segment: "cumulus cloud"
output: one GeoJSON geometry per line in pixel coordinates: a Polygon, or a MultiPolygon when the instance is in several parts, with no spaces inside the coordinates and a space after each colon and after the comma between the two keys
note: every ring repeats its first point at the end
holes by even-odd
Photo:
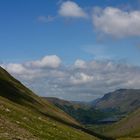
{"type": "MultiPolygon", "coordinates": [[[[11,63],[7,65],[6,64],[5,68],[12,73],[21,74],[26,72],[26,68],[23,68],[25,67],[21,64],[13,64],[11,63]]],[[[3,65],[3,67],[4,67],[4,66],[3,65]]]]}
{"type": "Polygon", "coordinates": [[[51,56],[46,56],[40,60],[28,62],[25,64],[28,66],[36,67],[41,68],[39,67],[44,68],[46,67],[51,68],[56,68],[60,66],[61,62],[61,60],[58,56],[54,55],[49,55],[51,56]]]}
{"type": "Polygon", "coordinates": [[[87,16],[87,15],[83,9],[76,3],[71,1],[67,1],[62,3],[58,12],[60,16],[66,17],[79,18],[86,18],[87,16]]]}
{"type": "Polygon", "coordinates": [[[72,65],[66,66],[60,63],[61,62],[59,57],[54,55],[55,56],[47,56],[39,60],[34,61],[26,62],[22,64],[18,63],[17,64],[13,63],[1,65],[6,69],[13,75],[33,90],[41,96],[54,96],[63,98],[71,100],[91,100],[95,98],[99,97],[108,92],[121,88],[139,88],[140,86],[140,67],[138,66],[133,66],[125,64],[121,64],[113,61],[105,60],[107,61],[96,60],[90,61],[86,61],[79,59],[75,61],[72,65]],[[57,64],[56,66],[56,60],[59,60],[57,64]]]}
{"type": "Polygon", "coordinates": [[[96,7],[95,9],[94,7],[93,18],[93,23],[95,28],[99,31],[112,36],[118,37],[135,36],[140,36],[140,11],[137,10],[133,11],[124,11],[120,9],[112,7],[107,7],[104,9],[103,9],[96,7]]]}
{"type": "Polygon", "coordinates": [[[77,84],[75,85],[80,84],[85,84],[86,82],[86,84],[92,81],[93,80],[93,76],[88,75],[82,72],[81,73],[77,73],[70,77],[70,82],[71,80],[72,84],[77,84]]]}
{"type": "MultiPolygon", "coordinates": [[[[59,68],[61,64],[61,60],[58,56],[54,55],[49,55],[47,56],[46,56],[39,60],[31,61],[26,62],[21,64],[16,63],[2,64],[2,67],[6,69],[8,71],[14,75],[16,75],[21,78],[27,80],[35,78],[39,78],[44,76],[44,72],[41,71],[44,71],[49,72],[45,70],[47,70],[51,71],[51,74],[52,72],[54,76],[58,75],[62,75],[61,72],[56,71],[55,73],[55,69],[59,68]]],[[[46,77],[46,74],[45,75],[46,77]]]]}
{"type": "Polygon", "coordinates": [[[78,59],[78,60],[75,61],[74,66],[76,68],[85,68],[86,66],[86,62],[83,60],[78,59]]]}

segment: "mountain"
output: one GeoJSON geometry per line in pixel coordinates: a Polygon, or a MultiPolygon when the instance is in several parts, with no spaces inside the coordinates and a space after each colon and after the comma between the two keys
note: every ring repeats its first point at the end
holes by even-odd
{"type": "Polygon", "coordinates": [[[5,140],[24,140],[28,139],[33,140],[94,140],[99,139],[93,135],[99,135],[93,132],[88,130],[82,126],[76,121],[71,117],[61,110],[57,108],[57,107],[38,96],[36,95],[30,90],[26,87],[20,82],[14,78],[2,68],[0,66],[0,139],[5,140]]]}
{"type": "Polygon", "coordinates": [[[95,103],[94,104],[93,106],[97,109],[104,110],[108,110],[110,109],[117,110],[122,113],[128,113],[133,111],[139,108],[140,106],[140,90],[138,89],[120,89],[113,92],[109,92],[111,93],[106,94],[95,103]]]}
{"type": "Polygon", "coordinates": [[[120,89],[106,94],[101,98],[100,98],[88,103],[82,102],[78,102],[68,101],[56,98],[46,98],[47,100],[61,109],[68,114],[74,118],[79,122],[85,125],[90,124],[101,124],[112,123],[116,122],[125,117],[128,113],[133,111],[139,108],[140,106],[140,90],[136,89],[120,89]]]}

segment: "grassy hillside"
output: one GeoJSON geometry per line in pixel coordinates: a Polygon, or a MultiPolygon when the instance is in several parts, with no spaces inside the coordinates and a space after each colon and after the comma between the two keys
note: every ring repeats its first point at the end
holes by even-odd
{"type": "Polygon", "coordinates": [[[105,130],[106,135],[113,137],[124,137],[135,138],[139,138],[140,140],[140,107],[139,109],[135,111],[129,115],[128,116],[117,123],[107,127],[105,130]]]}
{"type": "Polygon", "coordinates": [[[10,75],[4,70],[0,67],[0,140],[14,140],[12,139],[18,140],[16,139],[25,140],[29,139],[32,140],[96,140],[97,138],[82,131],[82,130],[87,131],[87,130],[80,126],[76,121],[61,110],[36,95],[31,91],[10,75]]]}
{"type": "Polygon", "coordinates": [[[58,118],[69,123],[78,124],[76,121],[61,110],[57,108],[51,104],[34,94],[32,91],[25,87],[25,86],[15,79],[4,70],[2,69],[0,69],[0,96],[4,97],[16,103],[35,110],[39,112],[47,115],[59,117],[58,118]]]}
{"type": "Polygon", "coordinates": [[[124,140],[139,140],[140,138],[140,108],[135,111],[131,113],[126,117],[118,122],[110,125],[98,125],[94,126],[96,125],[89,126],[89,128],[98,133],[104,134],[106,136],[111,137],[115,139],[124,140]]]}

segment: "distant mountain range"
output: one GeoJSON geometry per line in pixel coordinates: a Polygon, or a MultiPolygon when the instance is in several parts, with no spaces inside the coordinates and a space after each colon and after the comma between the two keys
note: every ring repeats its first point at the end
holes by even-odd
{"type": "Polygon", "coordinates": [[[121,89],[105,94],[103,97],[92,101],[92,102],[87,103],[67,101],[56,98],[46,98],[47,100],[63,110],[74,118],[81,123],[85,125],[89,125],[91,127],[87,127],[92,130],[93,130],[98,133],[104,134],[107,137],[111,137],[115,139],[121,137],[128,137],[129,140],[136,140],[140,138],[140,90],[138,89],[121,89]]]}
{"type": "Polygon", "coordinates": [[[126,116],[128,113],[133,111],[139,108],[140,106],[140,90],[136,89],[121,89],[105,94],[103,97],[92,101],[92,102],[87,103],[83,102],[76,102],[63,100],[56,98],[45,98],[49,101],[73,117],[78,121],[81,123],[85,124],[110,123],[118,121],[122,118],[126,116]]]}

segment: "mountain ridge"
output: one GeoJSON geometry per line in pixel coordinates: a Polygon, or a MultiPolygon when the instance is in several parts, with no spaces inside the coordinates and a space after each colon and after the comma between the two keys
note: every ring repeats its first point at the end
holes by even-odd
{"type": "Polygon", "coordinates": [[[98,109],[107,109],[111,108],[118,109],[122,112],[126,112],[128,113],[135,110],[136,109],[140,107],[140,89],[120,89],[106,94],[101,98],[94,104],[94,107],[98,109]]]}

